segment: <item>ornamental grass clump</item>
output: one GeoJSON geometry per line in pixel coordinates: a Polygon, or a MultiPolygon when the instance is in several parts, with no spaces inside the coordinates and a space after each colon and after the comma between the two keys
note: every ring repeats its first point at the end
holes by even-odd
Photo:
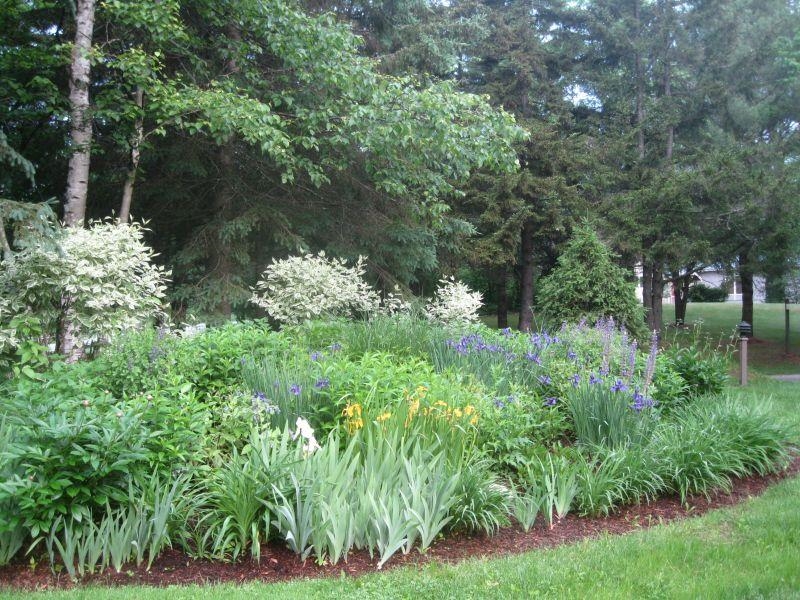
{"type": "Polygon", "coordinates": [[[636,389],[631,392],[626,384],[617,378],[610,384],[591,373],[588,381],[580,383],[569,392],[566,399],[566,406],[570,416],[577,441],[586,446],[606,446],[614,448],[639,443],[648,436],[654,422],[653,401],[645,397],[636,389]]]}
{"type": "Polygon", "coordinates": [[[668,421],[664,421],[655,429],[647,450],[655,459],[654,466],[670,489],[678,493],[683,501],[691,494],[709,494],[712,489],[730,490],[732,477],[741,477],[754,473],[763,474],[781,469],[787,463],[789,433],[772,419],[765,410],[754,407],[746,407],[729,398],[691,406],[678,410],[668,421]]]}

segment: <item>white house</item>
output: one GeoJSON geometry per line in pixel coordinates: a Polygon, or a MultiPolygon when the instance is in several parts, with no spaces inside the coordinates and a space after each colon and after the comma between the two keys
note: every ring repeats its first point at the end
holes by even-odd
{"type": "MultiPolygon", "coordinates": [[[[727,302],[742,302],[741,278],[737,277],[732,278],[723,271],[714,267],[710,267],[696,274],[696,282],[715,288],[725,288],[728,292],[727,302]]],[[[762,303],[766,301],[766,278],[760,275],[754,275],[753,280],[753,303],[762,303]]]]}
{"type": "MultiPolygon", "coordinates": [[[[714,288],[725,288],[728,292],[727,302],[742,302],[741,281],[739,277],[732,278],[724,270],[711,266],[693,275],[694,283],[702,284],[714,288]]],[[[760,275],[754,275],[753,303],[762,303],[766,301],[766,278],[760,275]]],[[[643,289],[641,284],[642,272],[642,264],[638,264],[633,268],[637,278],[636,294],[639,300],[643,299],[643,289]]],[[[664,287],[663,302],[670,305],[674,301],[673,285],[669,284],[664,287]]]]}

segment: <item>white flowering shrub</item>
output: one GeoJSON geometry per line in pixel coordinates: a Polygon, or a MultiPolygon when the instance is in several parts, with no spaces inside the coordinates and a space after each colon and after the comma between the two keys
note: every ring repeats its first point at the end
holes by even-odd
{"type": "Polygon", "coordinates": [[[104,222],[95,222],[89,229],[67,228],[59,232],[54,244],[26,248],[0,264],[0,303],[4,307],[0,314],[0,354],[21,342],[9,326],[12,322],[26,316],[37,317],[43,337],[54,340],[59,320],[63,298],[70,298],[73,326],[81,341],[88,339],[105,340],[119,331],[137,327],[163,313],[168,273],[160,266],[152,264],[153,251],[144,243],[142,226],[134,224],[124,227],[104,222]]]}
{"type": "Polygon", "coordinates": [[[478,321],[478,312],[482,305],[482,296],[480,292],[473,291],[465,284],[452,278],[440,280],[440,284],[431,300],[426,304],[425,313],[428,319],[432,321],[447,324],[466,323],[478,321]]]}
{"type": "Polygon", "coordinates": [[[294,324],[310,319],[337,317],[352,317],[373,314],[379,311],[381,306],[380,296],[363,278],[365,270],[364,258],[360,257],[354,266],[348,266],[345,260],[326,257],[324,251],[316,255],[293,256],[272,262],[263,273],[261,279],[255,286],[251,302],[261,307],[274,319],[284,324],[294,324]]]}

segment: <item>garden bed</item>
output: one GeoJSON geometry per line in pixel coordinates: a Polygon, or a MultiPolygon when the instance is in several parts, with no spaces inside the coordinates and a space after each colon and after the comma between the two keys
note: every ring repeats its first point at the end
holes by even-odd
{"type": "Polygon", "coordinates": [[[723,505],[761,489],[793,462],[795,437],[763,403],[748,406],[725,393],[727,360],[694,344],[660,354],[655,340],[644,353],[636,340],[610,320],[561,326],[560,330],[521,334],[465,324],[445,326],[409,316],[308,323],[274,332],[263,323],[235,324],[194,336],[147,332],[123,338],[92,362],[75,365],[54,364],[47,372],[10,379],[0,390],[0,565],[0,586],[28,588],[92,584],[152,584],[283,579],[363,573],[388,566],[513,552],[573,541],[605,532],[619,533],[723,505]]]}
{"type": "MultiPolygon", "coordinates": [[[[733,505],[760,494],[769,486],[781,480],[800,474],[800,456],[795,456],[788,468],[779,473],[735,479],[730,493],[717,491],[707,497],[702,495],[692,496],[683,504],[677,496],[658,499],[647,504],[627,506],[607,517],[580,517],[570,513],[551,529],[541,522],[527,533],[518,527],[504,527],[494,535],[457,535],[439,540],[424,555],[414,551],[406,555],[397,555],[384,568],[422,564],[433,561],[454,562],[473,557],[495,557],[572,543],[605,534],[618,535],[682,518],[699,516],[711,510],[733,505]]],[[[377,558],[372,560],[366,552],[353,552],[346,563],[319,565],[312,559],[300,561],[296,555],[279,542],[264,545],[260,562],[247,559],[233,563],[190,558],[178,550],[165,550],[149,569],[132,567],[119,574],[110,569],[101,575],[87,577],[77,585],[65,573],[53,574],[45,563],[33,567],[25,560],[0,568],[0,588],[34,590],[72,588],[85,585],[145,585],[158,586],[257,581],[272,582],[321,577],[356,576],[376,570],[377,558]]]]}

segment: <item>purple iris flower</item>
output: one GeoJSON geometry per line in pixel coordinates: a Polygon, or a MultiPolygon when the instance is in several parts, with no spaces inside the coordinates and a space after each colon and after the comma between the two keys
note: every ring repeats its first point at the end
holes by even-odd
{"type": "Polygon", "coordinates": [[[527,360],[532,362],[537,365],[541,366],[541,360],[538,355],[532,352],[526,352],[524,356],[527,360]]]}
{"type": "Polygon", "coordinates": [[[330,380],[327,378],[322,378],[317,380],[315,384],[315,388],[319,390],[327,388],[330,386],[330,380]]]}
{"type": "Polygon", "coordinates": [[[576,360],[577,358],[577,354],[571,349],[570,349],[567,354],[567,358],[570,360],[576,360]]]}
{"type": "Polygon", "coordinates": [[[581,376],[578,374],[574,374],[571,378],[571,380],[573,387],[578,387],[578,384],[579,386],[581,380],[581,376]]]}
{"type": "Polygon", "coordinates": [[[549,385],[553,382],[552,381],[551,377],[548,375],[542,375],[538,376],[538,381],[543,385],[549,385]]]}
{"type": "Polygon", "coordinates": [[[593,373],[590,376],[589,381],[590,385],[594,385],[598,384],[602,382],[602,379],[598,377],[593,373]]]}
{"type": "Polygon", "coordinates": [[[546,397],[544,403],[545,406],[549,406],[551,407],[556,405],[558,401],[558,397],[546,397]]]}
{"type": "Polygon", "coordinates": [[[612,386],[611,389],[612,392],[620,392],[628,390],[627,386],[620,380],[618,378],[612,386]]]}
{"type": "Polygon", "coordinates": [[[324,355],[320,352],[315,351],[310,354],[310,360],[313,361],[318,361],[322,359],[324,355]]]}
{"type": "Polygon", "coordinates": [[[289,392],[293,395],[298,396],[300,395],[302,391],[302,387],[300,385],[296,384],[292,384],[289,389],[289,392]]]}

